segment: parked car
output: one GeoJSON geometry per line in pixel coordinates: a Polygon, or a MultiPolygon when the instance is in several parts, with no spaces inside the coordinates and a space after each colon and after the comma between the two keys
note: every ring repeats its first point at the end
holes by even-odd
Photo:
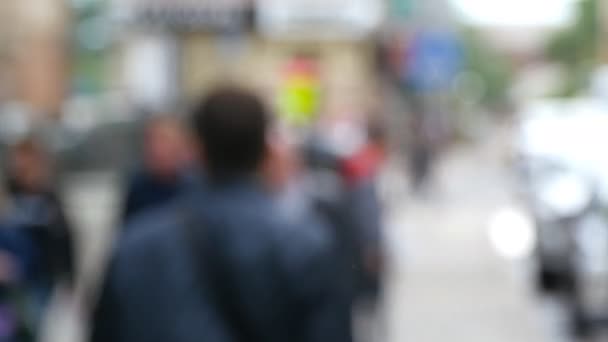
{"type": "Polygon", "coordinates": [[[517,143],[518,167],[525,200],[535,220],[537,237],[536,256],[536,285],[543,290],[560,290],[568,300],[574,332],[580,335],[586,335],[594,331],[597,322],[603,322],[608,315],[608,155],[602,150],[608,143],[608,112],[593,100],[578,99],[565,101],[543,101],[531,105],[521,113],[517,143]]]}

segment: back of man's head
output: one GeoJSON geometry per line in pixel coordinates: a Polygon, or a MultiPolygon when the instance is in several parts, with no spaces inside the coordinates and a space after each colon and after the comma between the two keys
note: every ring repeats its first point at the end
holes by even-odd
{"type": "Polygon", "coordinates": [[[261,100],[251,93],[243,89],[230,87],[216,90],[204,99],[194,112],[194,127],[196,135],[203,148],[203,155],[209,175],[215,178],[223,178],[241,174],[250,174],[255,172],[263,161],[267,150],[266,136],[269,125],[269,116],[261,100]]]}

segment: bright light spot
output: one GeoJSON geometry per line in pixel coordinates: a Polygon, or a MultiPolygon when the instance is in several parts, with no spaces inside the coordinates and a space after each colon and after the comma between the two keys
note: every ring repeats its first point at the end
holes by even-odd
{"type": "Polygon", "coordinates": [[[562,172],[561,174],[555,175],[541,182],[538,190],[541,203],[547,205],[548,209],[563,217],[571,216],[583,211],[590,201],[592,196],[591,192],[579,175],[562,172]]]}
{"type": "Polygon", "coordinates": [[[526,214],[520,210],[512,208],[504,208],[495,213],[491,219],[489,227],[489,237],[492,244],[495,249],[500,256],[510,259],[520,259],[529,256],[533,251],[536,241],[536,235],[532,219],[526,214]]]}
{"type": "Polygon", "coordinates": [[[465,20],[477,25],[510,26],[561,26],[566,25],[572,20],[573,14],[573,4],[578,0],[470,0],[452,0],[455,7],[465,20]]]}

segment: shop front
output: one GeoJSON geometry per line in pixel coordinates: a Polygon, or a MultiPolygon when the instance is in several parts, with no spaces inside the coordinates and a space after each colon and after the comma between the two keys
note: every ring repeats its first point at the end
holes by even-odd
{"type": "MultiPolygon", "coordinates": [[[[129,34],[164,40],[166,50],[162,71],[157,67],[157,72],[164,74],[153,82],[141,81],[141,75],[131,74],[137,89],[155,83],[166,83],[155,89],[178,89],[172,94],[178,102],[192,103],[211,88],[226,83],[242,84],[258,91],[287,120],[299,124],[309,122],[322,113],[340,108],[365,108],[374,87],[374,45],[371,37],[380,24],[381,13],[362,5],[376,1],[358,0],[359,5],[340,6],[340,1],[323,2],[323,6],[310,6],[314,1],[210,1],[157,1],[140,1],[132,9],[128,27],[129,34]],[[294,66],[308,64],[307,71],[294,66]],[[341,11],[352,6],[356,11],[341,11]],[[365,13],[376,14],[365,17],[365,13]]],[[[127,70],[135,70],[138,58],[124,65],[127,70]]],[[[122,43],[127,51],[135,46],[131,39],[122,43]]]]}

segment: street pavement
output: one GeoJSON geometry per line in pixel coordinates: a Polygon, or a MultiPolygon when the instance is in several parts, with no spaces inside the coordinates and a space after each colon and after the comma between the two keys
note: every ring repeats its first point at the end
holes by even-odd
{"type": "Polygon", "coordinates": [[[59,292],[54,295],[50,311],[44,325],[43,342],[78,342],[85,341],[87,326],[87,318],[91,303],[95,300],[96,291],[104,270],[117,222],[116,218],[120,205],[119,177],[115,173],[107,172],[92,172],[70,176],[67,181],[62,193],[68,216],[73,225],[78,257],[76,266],[78,271],[75,290],[73,295],[59,292]]]}
{"type": "Polygon", "coordinates": [[[432,188],[423,198],[405,198],[391,208],[387,218],[387,245],[391,262],[385,297],[385,310],[388,341],[437,342],[441,341],[460,342],[552,342],[561,341],[560,316],[530,289],[528,260],[503,259],[492,246],[488,235],[489,223],[494,215],[501,210],[519,207],[513,179],[509,170],[508,155],[509,130],[500,128],[496,133],[482,138],[478,144],[453,147],[438,164],[432,188]]]}

